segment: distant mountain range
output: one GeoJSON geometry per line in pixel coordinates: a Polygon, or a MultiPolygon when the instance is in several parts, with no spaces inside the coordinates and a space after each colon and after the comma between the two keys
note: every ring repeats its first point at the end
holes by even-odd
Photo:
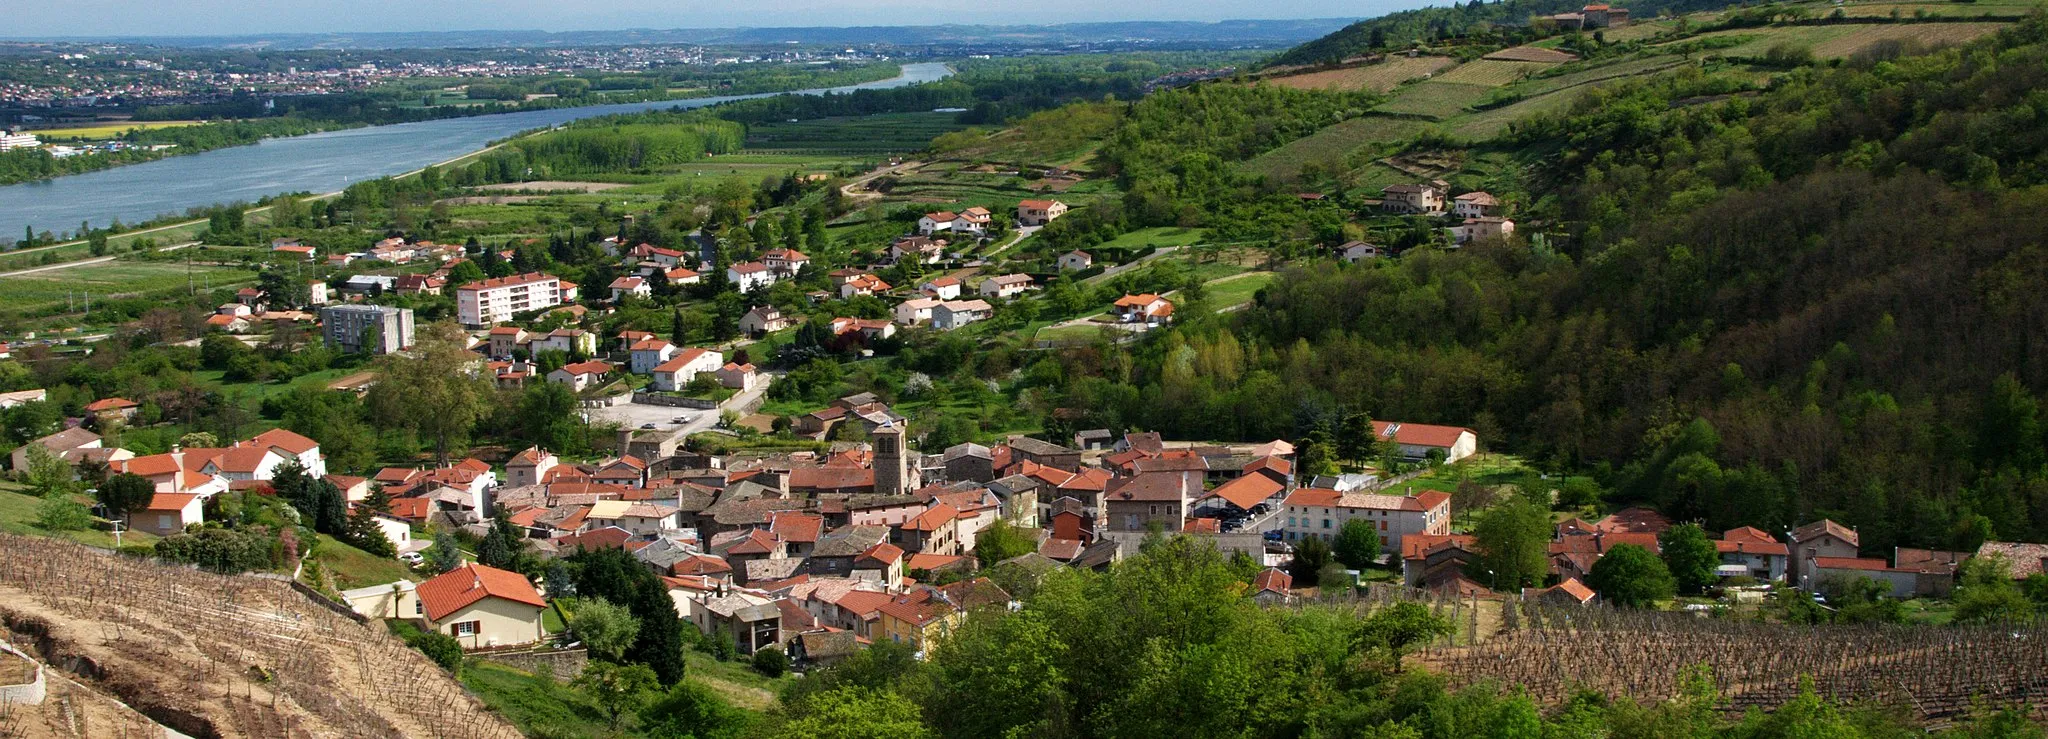
{"type": "Polygon", "coordinates": [[[1148,44],[1194,46],[1264,46],[1291,45],[1322,37],[1356,20],[1327,18],[1290,20],[1241,20],[1214,22],[1154,21],[1109,22],[1048,25],[969,25],[678,29],[631,29],[611,31],[472,31],[262,34],[210,36],[119,36],[44,40],[120,42],[191,48],[292,49],[495,48],[514,47],[568,47],[673,44],[733,46],[756,46],[777,44],[923,46],[1054,46],[1078,44],[1148,44]]]}

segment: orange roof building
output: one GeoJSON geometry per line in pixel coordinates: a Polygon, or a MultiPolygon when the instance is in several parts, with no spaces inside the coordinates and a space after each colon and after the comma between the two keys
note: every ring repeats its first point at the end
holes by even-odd
{"type": "Polygon", "coordinates": [[[420,583],[416,589],[421,612],[432,629],[456,638],[467,649],[532,643],[543,639],[542,614],[548,604],[524,575],[478,564],[469,564],[420,583]]]}

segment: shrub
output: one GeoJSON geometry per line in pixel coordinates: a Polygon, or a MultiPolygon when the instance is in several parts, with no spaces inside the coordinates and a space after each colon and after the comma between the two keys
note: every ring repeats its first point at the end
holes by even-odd
{"type": "Polygon", "coordinates": [[[437,664],[452,672],[460,666],[463,657],[461,645],[454,637],[439,632],[429,631],[420,631],[405,637],[407,645],[420,651],[437,664]]]}
{"type": "Polygon", "coordinates": [[[789,667],[789,658],[780,648],[764,648],[755,652],[752,658],[752,665],[755,670],[768,677],[773,678],[780,677],[789,667]]]}

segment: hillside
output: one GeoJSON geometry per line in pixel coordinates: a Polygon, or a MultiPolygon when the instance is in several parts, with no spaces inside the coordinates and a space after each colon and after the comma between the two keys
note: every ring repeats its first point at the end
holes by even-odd
{"type": "Polygon", "coordinates": [[[363,624],[323,607],[280,581],[247,576],[223,576],[117,557],[55,539],[0,535],[0,617],[14,642],[80,682],[126,703],[155,721],[192,736],[515,737],[518,733],[471,698],[439,667],[390,636],[379,624],[363,624]]]}

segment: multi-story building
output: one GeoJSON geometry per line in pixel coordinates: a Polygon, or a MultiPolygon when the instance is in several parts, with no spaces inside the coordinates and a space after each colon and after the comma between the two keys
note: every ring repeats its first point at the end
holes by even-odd
{"type": "Polygon", "coordinates": [[[0,130],[0,152],[10,151],[20,149],[33,149],[41,145],[38,139],[33,133],[10,133],[0,130]]]}
{"type": "Polygon", "coordinates": [[[1383,553],[1401,552],[1403,536],[1415,534],[1448,535],[1451,514],[1449,494],[1436,491],[1428,491],[1412,496],[1341,492],[1329,489],[1303,488],[1296,491],[1284,501],[1285,535],[1288,540],[1299,540],[1310,537],[1333,541],[1348,520],[1363,520],[1372,525],[1380,538],[1380,548],[1383,553]]]}
{"type": "Polygon", "coordinates": [[[510,320],[518,313],[542,309],[573,302],[576,296],[576,285],[546,273],[529,273],[501,278],[494,278],[467,284],[457,288],[458,320],[467,327],[483,327],[510,320]]]}
{"type": "Polygon", "coordinates": [[[413,344],[415,330],[414,315],[411,309],[371,305],[340,305],[323,308],[320,313],[325,337],[328,343],[348,352],[367,352],[377,354],[393,353],[413,344]]]}

